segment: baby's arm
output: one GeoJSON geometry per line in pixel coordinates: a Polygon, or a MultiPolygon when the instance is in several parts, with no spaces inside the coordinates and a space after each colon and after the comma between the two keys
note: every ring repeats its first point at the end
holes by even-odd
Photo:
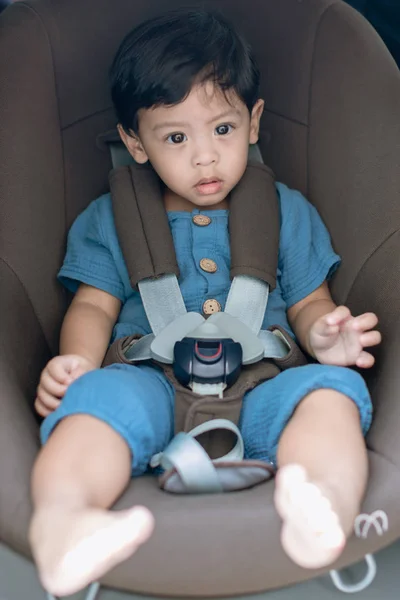
{"type": "Polygon", "coordinates": [[[62,326],[60,344],[60,355],[49,361],[42,373],[38,387],[35,409],[43,418],[56,409],[70,384],[84,373],[96,368],[100,367],[109,343],[113,327],[119,314],[121,303],[117,298],[103,291],[88,285],[81,284],[67,312],[62,326]]]}
{"type": "Polygon", "coordinates": [[[314,357],[313,350],[310,344],[309,333],[312,326],[317,319],[333,311],[337,307],[332,299],[326,282],[325,282],[313,292],[289,308],[287,314],[289,322],[295,334],[297,339],[304,350],[310,355],[314,357]]]}
{"type": "Polygon", "coordinates": [[[111,336],[113,328],[118,317],[121,304],[120,300],[108,293],[86,284],[81,284],[76,293],[64,320],[61,332],[60,345],[60,355],[73,354],[81,356],[93,364],[94,368],[100,367],[104,358],[111,336]]]}
{"type": "Polygon", "coordinates": [[[373,329],[379,323],[376,315],[372,313],[365,313],[356,317],[352,316],[350,310],[344,306],[337,307],[332,299],[326,281],[321,286],[301,301],[289,308],[288,313],[288,319],[301,345],[307,352],[321,363],[344,366],[356,365],[363,368],[370,368],[374,363],[374,357],[363,348],[380,344],[381,336],[379,332],[373,329]]]}

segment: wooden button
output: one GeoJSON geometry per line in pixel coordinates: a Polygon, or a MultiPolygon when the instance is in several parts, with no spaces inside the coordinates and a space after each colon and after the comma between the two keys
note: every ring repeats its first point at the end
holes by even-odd
{"type": "Polygon", "coordinates": [[[204,315],[210,315],[214,313],[222,311],[221,310],[221,306],[219,302],[215,299],[208,299],[203,303],[203,307],[202,307],[204,315]]]}
{"type": "Polygon", "coordinates": [[[200,214],[196,214],[198,215],[193,216],[192,220],[194,224],[201,227],[209,225],[211,223],[211,219],[209,216],[200,214]]]}
{"type": "Polygon", "coordinates": [[[212,259],[206,258],[204,258],[200,260],[200,266],[202,270],[209,273],[213,273],[217,271],[217,265],[212,259]]]}

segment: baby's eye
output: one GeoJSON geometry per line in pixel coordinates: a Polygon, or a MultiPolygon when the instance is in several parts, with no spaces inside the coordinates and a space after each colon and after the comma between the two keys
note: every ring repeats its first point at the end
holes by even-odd
{"type": "Polygon", "coordinates": [[[232,125],[228,124],[221,124],[215,128],[215,131],[217,135],[225,135],[231,132],[233,128],[232,125]]]}
{"type": "Polygon", "coordinates": [[[169,135],[167,138],[168,143],[175,144],[180,144],[184,142],[187,138],[185,134],[183,133],[176,133],[169,135]]]}

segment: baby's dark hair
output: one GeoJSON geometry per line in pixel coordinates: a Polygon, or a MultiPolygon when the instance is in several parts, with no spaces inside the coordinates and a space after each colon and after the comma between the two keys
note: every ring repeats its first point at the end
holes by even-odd
{"type": "Polygon", "coordinates": [[[149,108],[154,106],[178,104],[186,98],[194,84],[212,81],[225,93],[232,90],[241,98],[250,112],[258,98],[259,88],[259,71],[250,47],[247,43],[220,14],[203,10],[180,9],[143,22],[129,33],[122,42],[115,57],[110,72],[112,97],[118,120],[126,132],[138,132],[138,111],[142,108],[149,108]]]}

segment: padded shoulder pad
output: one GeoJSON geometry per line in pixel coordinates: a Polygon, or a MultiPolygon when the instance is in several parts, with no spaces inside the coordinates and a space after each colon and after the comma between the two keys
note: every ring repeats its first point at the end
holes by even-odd
{"type": "Polygon", "coordinates": [[[164,207],[160,179],[150,165],[133,165],[119,167],[111,171],[109,179],[113,210],[117,233],[128,271],[132,287],[136,286],[139,281],[151,277],[156,277],[166,274],[174,274],[179,278],[179,272],[171,233],[166,212],[164,207]]]}
{"type": "Polygon", "coordinates": [[[243,274],[259,278],[270,285],[271,290],[276,287],[276,276],[278,261],[280,223],[279,214],[279,206],[274,174],[270,168],[258,162],[250,161],[243,176],[231,193],[229,226],[231,249],[231,268],[230,275],[232,279],[237,275],[243,274]]]}

